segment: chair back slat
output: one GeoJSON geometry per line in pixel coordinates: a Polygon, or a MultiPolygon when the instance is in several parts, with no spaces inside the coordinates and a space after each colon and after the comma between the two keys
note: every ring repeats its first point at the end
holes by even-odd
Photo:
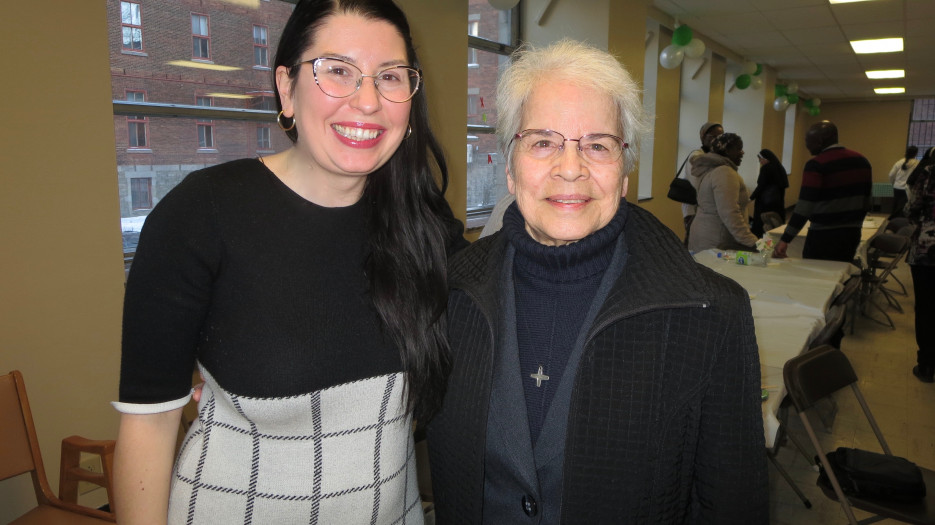
{"type": "Polygon", "coordinates": [[[24,415],[23,407],[14,375],[15,371],[0,377],[0,480],[6,479],[33,471],[36,467],[30,445],[29,432],[24,415]]]}
{"type": "Polygon", "coordinates": [[[816,402],[841,389],[857,382],[857,376],[848,360],[841,351],[829,345],[824,345],[802,354],[786,362],[783,369],[784,381],[790,396],[797,410],[801,412],[813,406],[816,402]]]}

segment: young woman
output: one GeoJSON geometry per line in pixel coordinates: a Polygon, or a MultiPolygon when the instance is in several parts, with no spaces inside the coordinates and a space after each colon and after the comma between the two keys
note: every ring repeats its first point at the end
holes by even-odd
{"type": "Polygon", "coordinates": [[[311,0],[298,2],[281,38],[274,73],[280,111],[278,121],[295,145],[270,157],[239,160],[192,173],[160,202],[147,219],[126,291],[119,409],[122,413],[116,453],[116,512],[121,523],[421,523],[422,517],[413,452],[412,419],[427,420],[441,402],[448,366],[443,314],[446,302],[446,256],[466,242],[432,174],[435,167],[447,183],[446,164],[429,126],[420,70],[405,16],[394,3],[383,0],[311,0]],[[188,403],[192,371],[196,364],[206,380],[196,419],[172,468],[181,407],[188,403]]]}

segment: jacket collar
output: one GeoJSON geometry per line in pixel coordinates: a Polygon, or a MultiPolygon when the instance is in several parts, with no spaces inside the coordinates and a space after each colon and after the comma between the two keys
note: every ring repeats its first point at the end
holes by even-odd
{"type": "MultiPolygon", "coordinates": [[[[611,320],[660,308],[685,307],[703,307],[709,304],[713,293],[708,287],[700,265],[695,262],[672,232],[648,212],[632,204],[625,204],[630,207],[628,220],[624,228],[628,246],[628,259],[625,268],[608,296],[591,329],[592,333],[611,320]]],[[[462,290],[474,299],[490,322],[497,318],[498,282],[508,240],[498,232],[491,236],[480,239],[470,247],[458,253],[452,260],[449,281],[450,288],[462,290]]]]}

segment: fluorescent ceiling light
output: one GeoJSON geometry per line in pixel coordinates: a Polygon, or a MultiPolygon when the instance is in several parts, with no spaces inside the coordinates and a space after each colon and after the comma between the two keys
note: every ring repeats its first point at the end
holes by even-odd
{"type": "Polygon", "coordinates": [[[256,97],[250,95],[229,93],[214,92],[216,93],[207,93],[206,96],[219,98],[240,99],[252,99],[256,97]]]}
{"type": "Polygon", "coordinates": [[[198,62],[189,60],[176,60],[166,62],[166,64],[175,66],[222,71],[233,71],[240,70],[243,68],[232,66],[228,66],[198,62]]]}
{"type": "Polygon", "coordinates": [[[885,38],[883,39],[878,39],[854,41],[849,41],[856,54],[882,53],[889,52],[899,52],[903,51],[903,38],[885,38]]]}
{"type": "Polygon", "coordinates": [[[901,87],[892,87],[888,88],[875,88],[874,91],[877,94],[898,94],[905,93],[905,88],[901,87]]]}
{"type": "Polygon", "coordinates": [[[898,69],[896,70],[883,70],[865,71],[866,74],[869,79],[878,79],[901,78],[905,78],[905,71],[902,69],[898,69]]]}
{"type": "Polygon", "coordinates": [[[867,1],[869,0],[829,0],[830,5],[831,4],[838,4],[849,3],[867,1]]]}

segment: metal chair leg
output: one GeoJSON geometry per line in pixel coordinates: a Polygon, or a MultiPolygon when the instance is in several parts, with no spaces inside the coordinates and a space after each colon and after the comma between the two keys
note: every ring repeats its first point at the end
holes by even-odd
{"type": "Polygon", "coordinates": [[[772,454],[768,453],[767,456],[770,461],[792,489],[803,503],[805,507],[810,509],[812,505],[808,498],[805,495],[798,487],[784,468],[780,465],[772,454]]]}

